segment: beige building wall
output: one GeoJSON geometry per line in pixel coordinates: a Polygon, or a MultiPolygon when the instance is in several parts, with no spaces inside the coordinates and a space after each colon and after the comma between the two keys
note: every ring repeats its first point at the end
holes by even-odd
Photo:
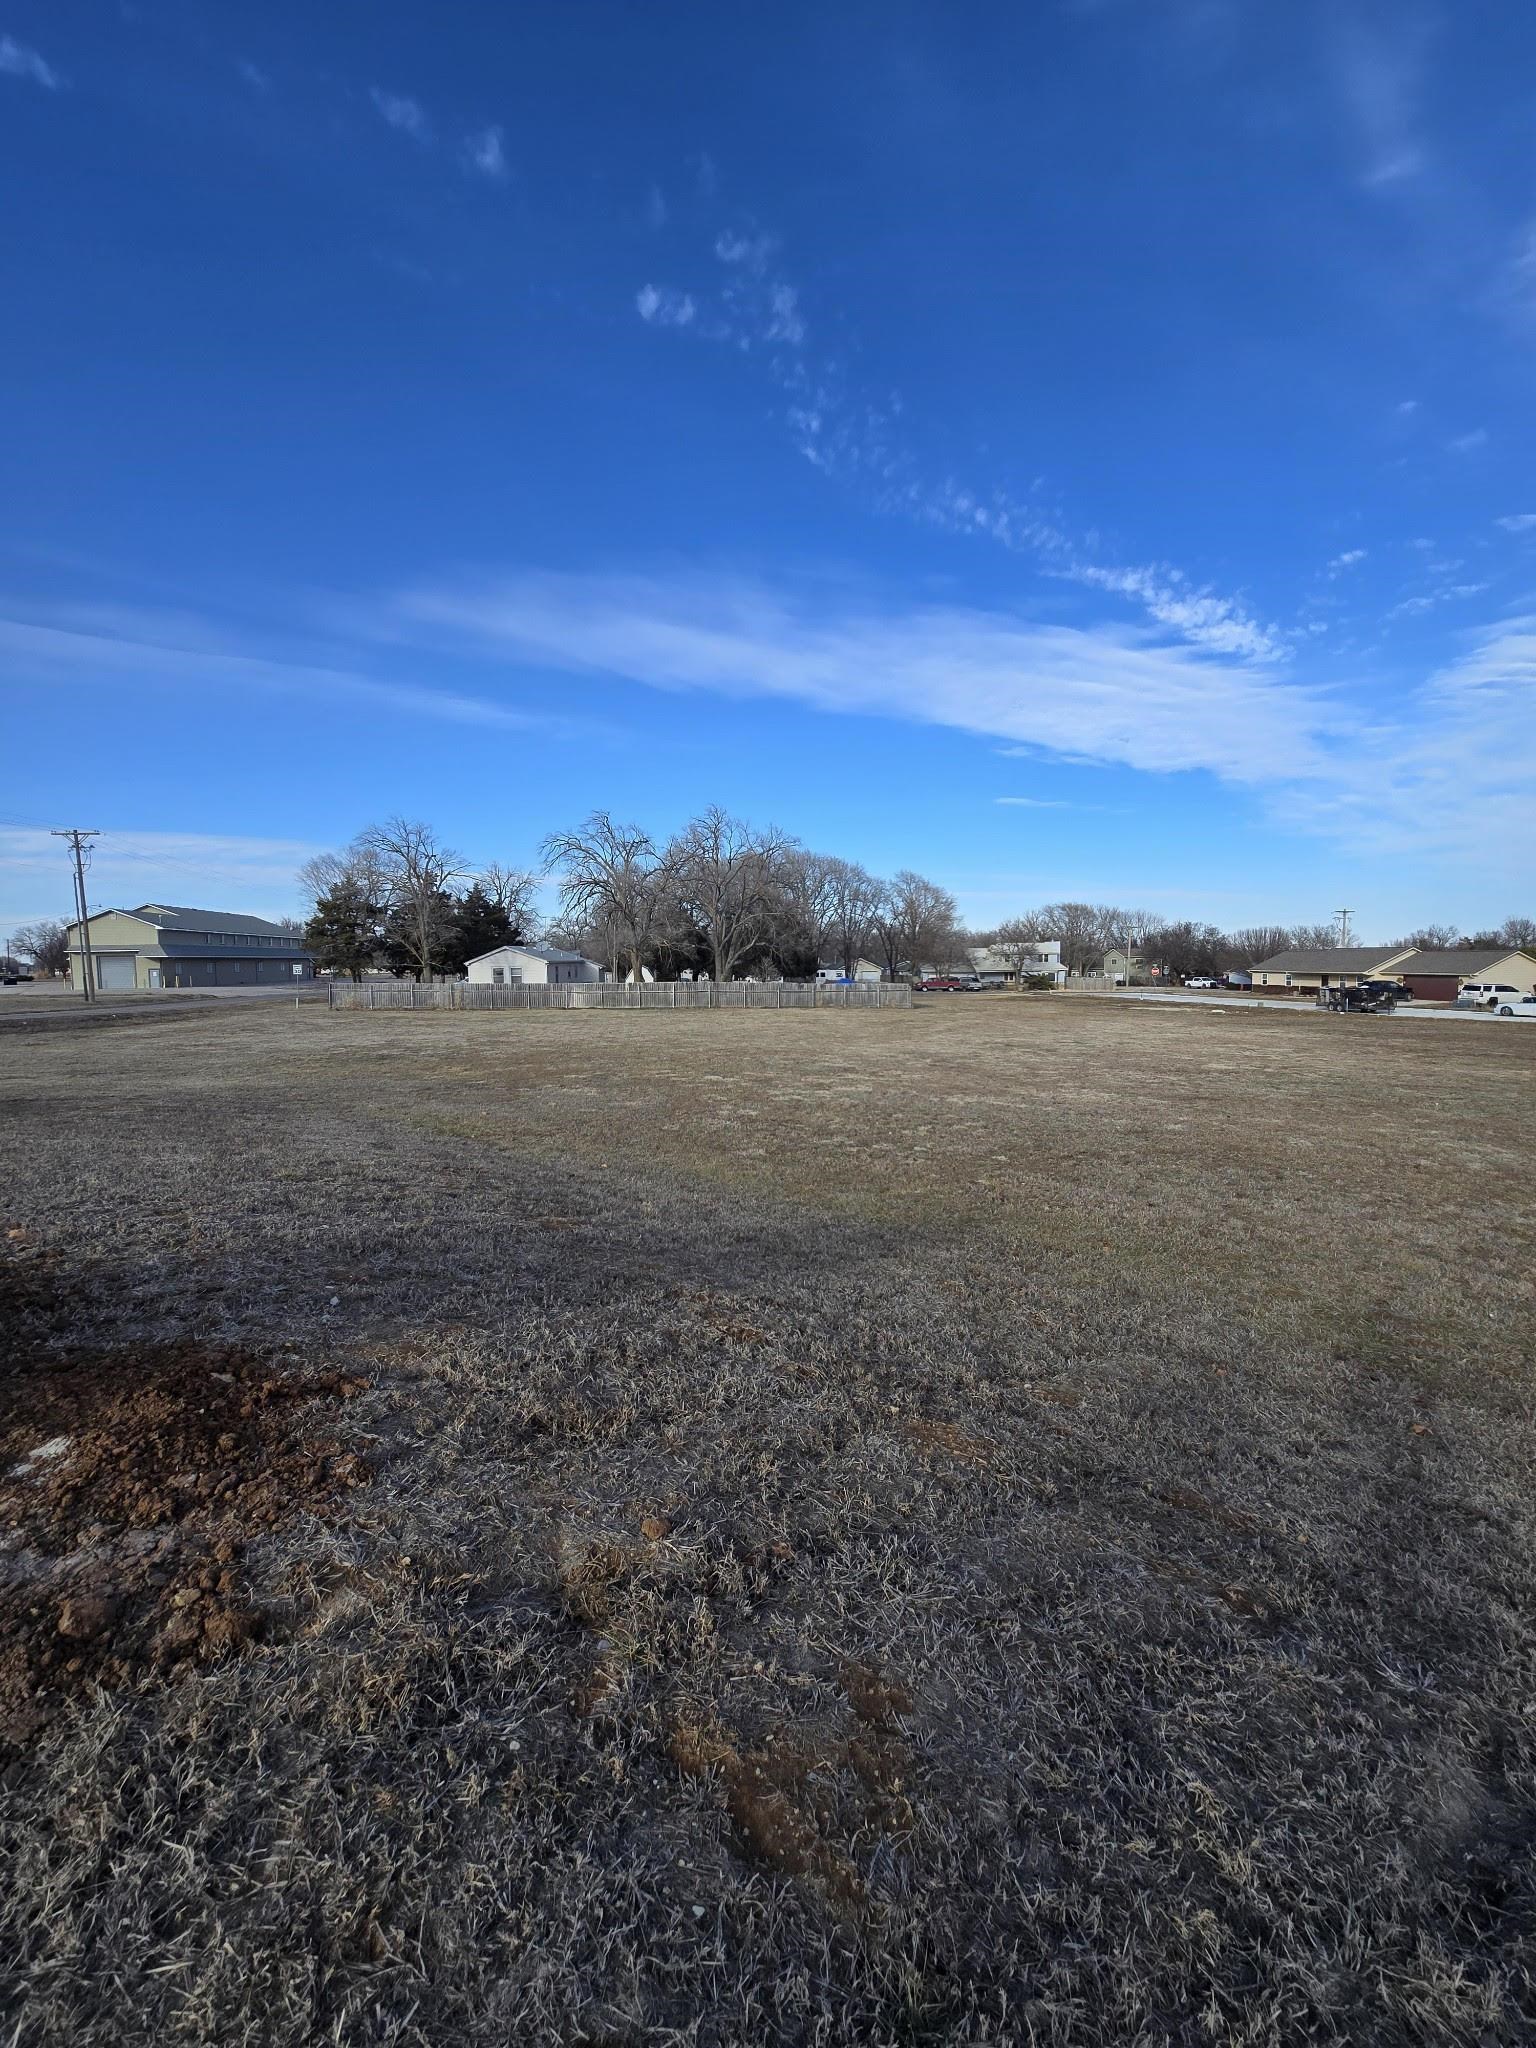
{"type": "MultiPolygon", "coordinates": [[[[141,919],[119,912],[106,912],[91,917],[88,922],[92,954],[121,955],[128,952],[134,955],[134,987],[141,988],[151,987],[150,971],[160,966],[156,943],[156,928],[141,919]],[[157,955],[152,959],[146,957],[146,950],[157,955]]],[[[69,927],[72,978],[79,978],[81,949],[79,926],[77,921],[69,927]]],[[[102,986],[101,968],[98,961],[97,986],[102,986]]]]}

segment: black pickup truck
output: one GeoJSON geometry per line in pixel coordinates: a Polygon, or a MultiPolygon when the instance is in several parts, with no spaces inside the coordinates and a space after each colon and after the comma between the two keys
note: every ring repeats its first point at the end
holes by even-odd
{"type": "Polygon", "coordinates": [[[1387,1014],[1395,1010],[1404,993],[1398,984],[1383,980],[1364,980],[1350,987],[1327,988],[1319,996],[1319,1005],[1332,1011],[1365,1014],[1387,1014]]]}

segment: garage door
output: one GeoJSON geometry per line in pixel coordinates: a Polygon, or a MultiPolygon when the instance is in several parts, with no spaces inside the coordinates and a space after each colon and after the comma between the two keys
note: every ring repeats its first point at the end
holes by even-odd
{"type": "Polygon", "coordinates": [[[135,987],[135,956],[96,955],[96,961],[98,986],[104,990],[116,990],[131,989],[135,987]]]}

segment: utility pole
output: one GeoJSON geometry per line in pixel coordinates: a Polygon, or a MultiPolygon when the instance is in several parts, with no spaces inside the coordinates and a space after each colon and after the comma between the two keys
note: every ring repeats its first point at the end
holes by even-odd
{"type": "Polygon", "coordinates": [[[95,1000],[94,977],[94,961],[90,943],[84,874],[86,842],[100,835],[98,831],[70,828],[53,831],[50,835],[67,839],[72,846],[79,933],[83,999],[88,1003],[95,1000]]]}
{"type": "Polygon", "coordinates": [[[1349,920],[1352,914],[1351,908],[1340,908],[1334,913],[1339,922],[1339,945],[1341,949],[1348,948],[1350,941],[1349,920]]]}

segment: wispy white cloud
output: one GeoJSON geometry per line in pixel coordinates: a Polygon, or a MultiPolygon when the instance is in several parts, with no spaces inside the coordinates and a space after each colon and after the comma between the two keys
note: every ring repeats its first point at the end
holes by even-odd
{"type": "Polygon", "coordinates": [[[60,90],[64,82],[59,73],[33,48],[16,42],[10,36],[0,36],[0,73],[28,80],[50,91],[60,90]]]}
{"type": "Polygon", "coordinates": [[[649,187],[644,208],[646,224],[654,231],[660,231],[667,223],[669,212],[665,196],[660,186],[654,183],[649,187]]]}
{"type": "Polygon", "coordinates": [[[1074,807],[1067,801],[1042,799],[1023,796],[1003,795],[992,799],[997,806],[1060,810],[1074,807]]]}
{"type": "Polygon", "coordinates": [[[1370,803],[1358,804],[1358,793],[1300,790],[1293,801],[1296,821],[1328,831],[1346,830],[1366,853],[1421,853],[1424,849],[1464,856],[1483,879],[1528,883],[1536,852],[1536,615],[1507,618],[1468,633],[1460,656],[1431,676],[1399,726],[1372,734],[1368,760],[1370,803]],[[1351,824],[1343,814],[1352,802],[1362,814],[1351,824]]]}
{"type": "Polygon", "coordinates": [[[1463,856],[1486,864],[1490,851],[1475,807],[1481,791],[1497,796],[1510,860],[1529,857],[1536,834],[1536,730],[1530,682],[1536,675],[1536,619],[1520,622],[1517,637],[1481,646],[1455,678],[1396,693],[1391,709],[1305,686],[1271,663],[1217,655],[1145,629],[1046,625],[1009,613],[948,606],[896,607],[772,589],[752,580],[522,575],[488,587],[424,587],[401,594],[393,608],[401,629],[489,659],[632,681],[661,690],[792,699],[833,715],[886,717],[960,730],[1063,761],[1121,765],[1155,774],[1202,769],[1263,797],[1279,817],[1351,847],[1463,856]],[[1441,746],[1455,763],[1454,775],[1434,766],[1441,746]],[[1471,709],[1480,673],[1489,685],[1471,709]]]}
{"type": "Polygon", "coordinates": [[[1536,527],[1536,512],[1523,513],[1503,516],[1496,519],[1495,524],[1511,533],[1523,533],[1536,527]]]}
{"type": "Polygon", "coordinates": [[[255,91],[264,93],[268,91],[271,83],[269,75],[251,60],[242,60],[238,67],[241,78],[255,91]]]}
{"type": "Polygon", "coordinates": [[[493,181],[504,181],[508,175],[508,167],[504,152],[502,127],[492,125],[466,135],[462,144],[461,159],[466,169],[493,181]]]}
{"type": "Polygon", "coordinates": [[[492,698],[391,680],[332,663],[285,659],[237,645],[218,628],[196,617],[141,611],[131,607],[56,607],[48,619],[0,616],[0,672],[13,680],[131,676],[136,684],[241,691],[258,689],[302,702],[346,701],[436,721],[572,739],[603,736],[596,722],[529,711],[492,698]]]}
{"type": "Polygon", "coordinates": [[[647,284],[636,294],[636,306],[641,318],[649,324],[661,327],[687,327],[695,321],[697,310],[696,303],[690,295],[665,287],[647,284]]]}
{"type": "Polygon", "coordinates": [[[1336,577],[1346,570],[1355,566],[1367,557],[1367,550],[1363,548],[1356,548],[1343,552],[1331,559],[1327,565],[1327,573],[1331,578],[1336,577]]]}
{"type": "MultiPolygon", "coordinates": [[[[102,836],[91,844],[86,897],[91,908],[132,907],[147,901],[208,903],[211,896],[219,907],[280,916],[297,904],[295,873],[300,864],[322,849],[306,840],[111,828],[111,818],[94,812],[89,821],[102,827],[102,836]]],[[[71,883],[63,846],[44,825],[0,825],[0,930],[40,918],[73,915],[71,883]]]]}
{"type": "Polygon", "coordinates": [[[1170,568],[1109,568],[1084,559],[1073,559],[1056,572],[1075,582],[1120,594],[1142,605],[1152,619],[1175,632],[1195,646],[1221,654],[1265,662],[1282,661],[1289,651],[1276,628],[1259,623],[1235,600],[1204,589],[1192,588],[1181,572],[1170,568]]]}
{"type": "Polygon", "coordinates": [[[904,406],[898,393],[862,394],[851,388],[839,363],[811,354],[799,288],[781,267],[779,238],[760,229],[729,226],[715,233],[712,251],[725,272],[717,297],[703,299],[648,283],[637,295],[637,310],[649,324],[691,328],[696,335],[761,357],[785,401],[784,420],[798,453],[830,477],[865,488],[879,510],[958,534],[978,537],[1035,559],[1048,574],[1120,597],[1200,650],[1250,660],[1284,662],[1292,650],[1281,630],[1253,616],[1241,599],[1196,582],[1171,563],[1119,565],[1101,559],[1097,547],[1075,539],[1037,507],[1001,490],[979,493],[952,478],[937,482],[923,479],[899,425],[904,406]]]}
{"type": "Polygon", "coordinates": [[[1488,444],[1489,436],[1487,428],[1479,427],[1448,439],[1446,447],[1452,453],[1465,454],[1476,452],[1488,444]]]}
{"type": "Polygon", "coordinates": [[[824,611],[751,582],[528,575],[480,590],[419,589],[397,600],[400,619],[451,634],[488,654],[663,687],[795,698],[827,711],[905,718],[1028,744],[1076,759],[1120,762],[1152,771],[1205,768],[1241,783],[1323,770],[1325,737],[1336,719],[1323,698],[1250,667],[1136,630],[1042,625],[1009,614],[949,608],[824,611]]]}
{"type": "Polygon", "coordinates": [[[1396,0],[1380,17],[1356,0],[1339,0],[1328,12],[1327,53],[1334,86],[1344,111],[1361,181],[1367,188],[1391,188],[1415,177],[1426,167],[1426,150],[1421,131],[1420,102],[1430,26],[1428,15],[1402,0],[1396,0]]]}
{"type": "Polygon", "coordinates": [[[370,88],[370,98],[379,115],[388,125],[418,141],[424,142],[430,139],[431,125],[425,111],[418,101],[408,96],[390,93],[377,86],[370,88]]]}
{"type": "MultiPolygon", "coordinates": [[[[1487,592],[1490,587],[1487,581],[1465,581],[1457,583],[1444,583],[1429,590],[1411,594],[1392,606],[1384,616],[1387,621],[1423,616],[1448,603],[1463,602],[1487,592]]],[[[1446,567],[1458,566],[1448,563],[1446,567]]]]}

